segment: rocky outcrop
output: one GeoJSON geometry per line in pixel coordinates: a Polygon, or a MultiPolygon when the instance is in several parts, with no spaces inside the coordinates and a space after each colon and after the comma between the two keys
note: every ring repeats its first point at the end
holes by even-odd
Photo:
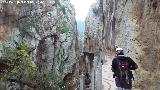
{"type": "MultiPolygon", "coordinates": [[[[160,88],[159,85],[159,74],[160,72],[158,71],[159,67],[159,51],[160,47],[158,46],[159,44],[159,37],[160,25],[159,27],[160,21],[159,22],[160,16],[160,10],[159,8],[160,4],[159,0],[108,0],[102,1],[104,0],[99,0],[99,4],[97,9],[99,9],[99,10],[103,9],[103,12],[99,12],[98,16],[94,16],[94,7],[91,8],[90,11],[92,14],[89,13],[89,15],[86,20],[86,34],[84,40],[84,44],[85,48],[92,46],[96,48],[96,44],[100,44],[105,48],[101,49],[103,50],[107,49],[108,52],[109,48],[111,50],[115,48],[116,47],[120,47],[124,48],[125,54],[127,56],[129,56],[138,63],[139,67],[139,69],[135,72],[137,72],[138,78],[135,83],[135,87],[144,90],[157,90],[160,88]],[[89,39],[94,40],[94,38],[89,36],[91,33],[92,35],[95,30],[96,32],[94,36],[99,36],[96,38],[100,38],[100,40],[99,40],[94,44],[89,43],[89,39]],[[94,27],[102,27],[98,30],[99,29],[94,29],[94,27]],[[100,20],[96,17],[102,18],[101,22],[100,20]],[[103,33],[98,33],[98,31],[100,31],[103,33]],[[100,24],[95,24],[95,23],[99,23],[100,24]]],[[[85,49],[86,51],[89,49],[85,49]]]]}
{"type": "MultiPolygon", "coordinates": [[[[69,0],[52,0],[42,1],[38,3],[37,0],[32,0],[33,2],[32,3],[24,2],[13,1],[13,3],[5,2],[1,3],[0,6],[0,19],[0,53],[1,57],[3,57],[3,53],[5,53],[5,51],[3,47],[3,45],[10,46],[14,46],[15,42],[22,41],[24,41],[28,43],[30,48],[30,52],[31,60],[35,63],[38,68],[39,71],[42,72],[46,70],[54,70],[59,75],[63,78],[66,84],[66,86],[68,81],[73,83],[69,85],[70,89],[71,90],[76,87],[75,83],[78,83],[74,81],[77,80],[79,74],[76,68],[78,68],[77,64],[78,56],[78,48],[77,44],[78,44],[76,24],[75,17],[75,12],[69,0]],[[65,81],[65,79],[69,77],[68,74],[73,74],[73,75],[69,80],[65,81]]],[[[66,87],[67,90],[67,86],[66,87]]]]}

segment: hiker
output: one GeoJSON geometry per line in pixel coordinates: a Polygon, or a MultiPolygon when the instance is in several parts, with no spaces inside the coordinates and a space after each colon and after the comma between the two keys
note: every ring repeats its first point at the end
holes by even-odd
{"type": "Polygon", "coordinates": [[[116,48],[116,55],[112,62],[112,72],[114,72],[113,77],[114,79],[115,77],[115,81],[117,88],[117,90],[131,90],[132,88],[132,80],[133,78],[134,80],[133,75],[131,70],[134,70],[138,68],[137,64],[129,57],[125,57],[124,54],[123,49],[121,48],[116,48]]]}

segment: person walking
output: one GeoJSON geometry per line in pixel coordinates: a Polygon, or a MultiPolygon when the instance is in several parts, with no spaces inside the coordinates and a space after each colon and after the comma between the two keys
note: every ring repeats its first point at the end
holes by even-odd
{"type": "Polygon", "coordinates": [[[113,78],[115,78],[115,83],[117,87],[117,90],[131,90],[132,88],[132,83],[133,75],[131,70],[134,70],[138,68],[138,65],[129,57],[124,56],[124,53],[122,48],[116,48],[116,55],[114,59],[112,61],[112,69],[111,69],[114,74],[113,73],[113,78]]]}

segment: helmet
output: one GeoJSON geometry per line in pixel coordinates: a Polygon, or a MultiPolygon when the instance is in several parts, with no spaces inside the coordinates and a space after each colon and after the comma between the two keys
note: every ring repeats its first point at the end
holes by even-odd
{"type": "Polygon", "coordinates": [[[116,48],[116,52],[117,56],[122,55],[124,55],[123,49],[121,48],[116,48]]]}
{"type": "Polygon", "coordinates": [[[121,48],[116,48],[116,51],[123,51],[123,49],[121,48]]]}

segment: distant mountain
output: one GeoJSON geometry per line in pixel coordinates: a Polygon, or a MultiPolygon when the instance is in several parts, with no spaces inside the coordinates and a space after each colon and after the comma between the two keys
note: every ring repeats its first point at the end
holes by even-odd
{"type": "Polygon", "coordinates": [[[83,36],[83,33],[85,29],[85,21],[77,21],[77,28],[80,36],[83,36]]]}

